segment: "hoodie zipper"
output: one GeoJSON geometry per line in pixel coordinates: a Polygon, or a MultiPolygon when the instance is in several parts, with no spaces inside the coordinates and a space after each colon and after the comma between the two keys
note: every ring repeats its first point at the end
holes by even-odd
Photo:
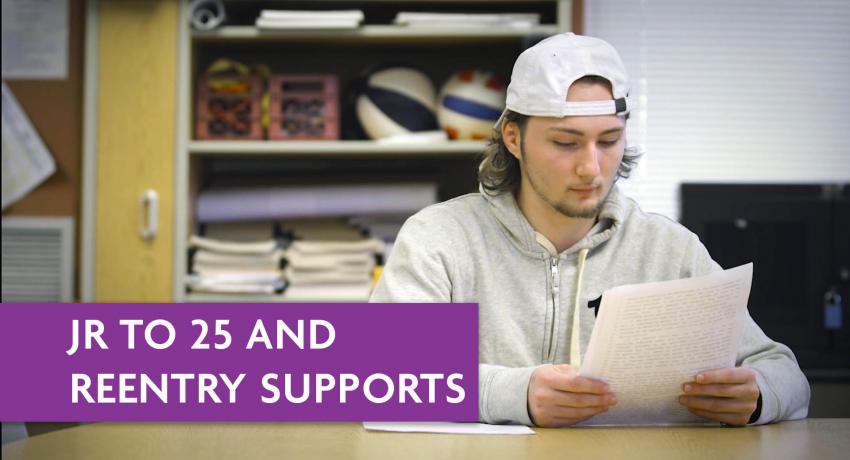
{"type": "Polygon", "coordinates": [[[551,287],[552,307],[552,311],[549,336],[549,344],[547,354],[547,361],[552,362],[553,346],[554,342],[555,322],[556,312],[558,303],[559,285],[560,280],[558,263],[560,258],[554,257],[550,259],[550,268],[552,279],[551,287]]]}

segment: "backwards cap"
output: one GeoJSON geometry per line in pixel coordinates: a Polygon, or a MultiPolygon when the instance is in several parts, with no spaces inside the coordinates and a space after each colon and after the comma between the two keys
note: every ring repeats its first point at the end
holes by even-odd
{"type": "Polygon", "coordinates": [[[555,117],[574,116],[607,115],[611,114],[624,115],[633,108],[628,98],[629,80],[623,64],[617,51],[607,42],[597,38],[569,33],[562,33],[545,39],[521,53],[514,65],[506,98],[506,108],[496,124],[498,129],[507,110],[530,116],[551,116],[555,117]],[[613,96],[611,100],[566,102],[567,91],[576,80],[589,75],[601,76],[611,83],[613,96]]]}

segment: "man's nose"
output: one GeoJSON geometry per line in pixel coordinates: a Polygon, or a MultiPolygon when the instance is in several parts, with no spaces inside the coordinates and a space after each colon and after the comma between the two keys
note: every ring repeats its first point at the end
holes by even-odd
{"type": "Polygon", "coordinates": [[[580,154],[576,168],[576,174],[581,177],[593,178],[600,174],[600,166],[599,161],[601,153],[595,142],[591,142],[584,148],[580,154]]]}

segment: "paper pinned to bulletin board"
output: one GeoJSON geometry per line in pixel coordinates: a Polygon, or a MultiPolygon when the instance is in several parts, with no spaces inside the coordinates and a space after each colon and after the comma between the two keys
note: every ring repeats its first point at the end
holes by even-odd
{"type": "Polygon", "coordinates": [[[3,81],[2,86],[2,209],[22,198],[57,170],[55,161],[12,92],[3,81]]]}
{"type": "Polygon", "coordinates": [[[69,4],[67,0],[2,0],[2,79],[68,79],[69,4]]]}

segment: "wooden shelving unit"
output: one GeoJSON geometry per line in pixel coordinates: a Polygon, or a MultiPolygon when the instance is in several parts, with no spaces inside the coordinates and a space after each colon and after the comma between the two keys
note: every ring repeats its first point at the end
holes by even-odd
{"type": "MultiPolygon", "coordinates": [[[[371,0],[354,2],[343,1],[315,2],[316,10],[330,4],[341,9],[363,8],[367,13],[366,25],[353,29],[319,30],[262,30],[250,24],[229,24],[211,31],[198,31],[190,29],[188,2],[181,2],[181,22],[178,64],[178,137],[176,147],[174,277],[174,300],[190,302],[277,302],[364,301],[368,299],[296,298],[285,295],[248,296],[186,293],[184,288],[187,269],[187,237],[191,233],[193,202],[204,163],[225,157],[228,162],[247,160],[252,161],[301,161],[310,159],[372,161],[377,165],[415,160],[419,166],[422,161],[446,161],[471,160],[484,149],[486,141],[464,141],[395,143],[366,140],[314,141],[203,141],[193,139],[193,115],[195,83],[198,72],[213,58],[221,54],[238,60],[268,57],[274,71],[291,73],[306,72],[334,72],[340,76],[340,89],[344,91],[346,81],[382,59],[392,61],[410,57],[438,83],[460,68],[491,67],[508,77],[513,62],[528,37],[542,37],[570,29],[572,4],[571,0],[545,0],[524,2],[496,0],[486,2],[466,1],[371,0]],[[385,17],[388,11],[445,11],[458,12],[458,8],[470,8],[469,12],[524,11],[535,12],[544,11],[544,24],[528,28],[490,27],[414,27],[369,23],[371,7],[379,9],[385,17]]],[[[224,2],[244,10],[254,4],[259,9],[259,2],[224,2]]],[[[289,9],[293,3],[282,1],[270,8],[289,9]]],[[[456,174],[445,180],[456,180],[456,174]]]]}

